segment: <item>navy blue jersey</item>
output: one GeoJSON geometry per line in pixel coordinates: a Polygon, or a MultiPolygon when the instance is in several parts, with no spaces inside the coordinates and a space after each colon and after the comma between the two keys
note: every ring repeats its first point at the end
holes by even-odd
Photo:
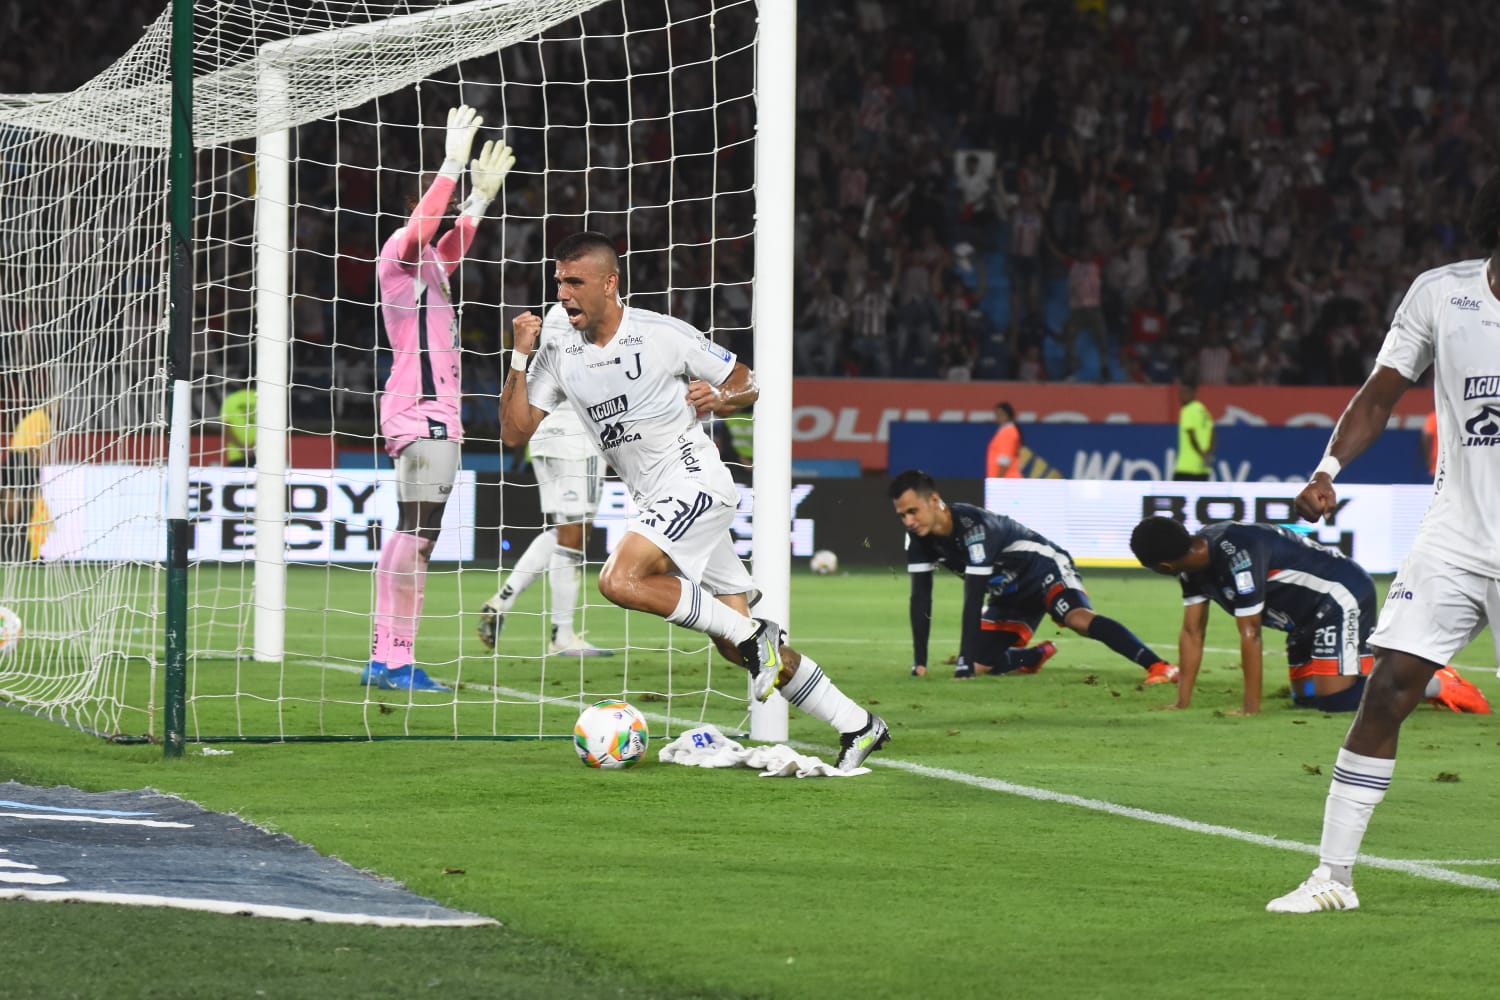
{"type": "Polygon", "coordinates": [[[1261,614],[1264,625],[1286,632],[1313,625],[1320,609],[1330,602],[1348,610],[1368,601],[1372,608],[1375,594],[1373,581],[1361,567],[1338,552],[1279,524],[1222,522],[1205,526],[1197,533],[1208,540],[1210,563],[1208,570],[1180,574],[1184,604],[1197,604],[1209,599],[1238,617],[1261,614]]]}
{"type": "Polygon", "coordinates": [[[939,565],[959,575],[984,575],[996,586],[1005,586],[1034,572],[1053,573],[1058,562],[1071,563],[1071,555],[1048,539],[1007,516],[965,503],[953,503],[949,505],[953,520],[953,533],[946,537],[908,535],[906,549],[909,573],[929,572],[939,565]]]}
{"type": "Polygon", "coordinates": [[[1069,554],[1041,535],[1010,518],[973,505],[952,502],[953,532],[945,537],[907,534],[906,553],[913,594],[910,603],[914,664],[926,664],[933,572],[939,565],[964,578],[965,587],[960,656],[971,665],[981,649],[981,614],[991,612],[998,618],[1013,619],[1027,625],[1025,642],[1043,614],[1057,607],[1089,607],[1069,554]]]}

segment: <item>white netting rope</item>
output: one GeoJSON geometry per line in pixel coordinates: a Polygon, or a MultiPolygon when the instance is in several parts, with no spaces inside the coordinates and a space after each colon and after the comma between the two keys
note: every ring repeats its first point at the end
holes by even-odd
{"type": "MultiPolygon", "coordinates": [[[[197,295],[194,324],[195,427],[210,433],[232,370],[246,370],[254,329],[254,137],[294,127],[293,352],[294,429],[361,439],[374,451],[373,406],[378,379],[370,294],[346,282],[405,213],[405,194],[440,156],[429,128],[448,105],[467,100],[500,121],[524,156],[454,283],[465,327],[493,331],[549,298],[545,248],[561,234],[588,227],[610,231],[629,244],[624,281],[634,304],[672,312],[725,338],[748,330],[753,204],[753,0],[662,0],[622,5],[595,19],[589,2],[366,3],[325,1],[296,5],[232,2],[198,4],[195,73],[197,295]],[[344,181],[374,174],[370,200],[358,204],[344,181]],[[319,269],[337,272],[330,287],[314,280],[319,269]],[[320,164],[329,133],[334,152],[320,164]]],[[[100,731],[152,732],[160,641],[160,468],[164,461],[170,16],[165,11],[124,58],[69,95],[0,95],[0,323],[9,332],[5,364],[40,384],[4,396],[6,431],[39,399],[51,405],[54,521],[83,527],[77,538],[53,537],[45,564],[0,564],[0,603],[21,604],[31,641],[0,666],[0,694],[100,731]],[[119,558],[123,538],[137,539],[128,559],[119,558]]],[[[194,698],[230,701],[237,717],[268,707],[274,732],[325,732],[347,724],[323,719],[327,705],[358,706],[367,732],[371,702],[340,674],[294,694],[246,660],[250,562],[203,564],[194,574],[193,610],[194,678],[211,673],[194,698]]],[[[557,729],[538,705],[639,686],[650,698],[698,700],[689,718],[701,718],[715,686],[698,655],[680,661],[669,636],[626,622],[624,641],[665,662],[664,674],[620,662],[620,678],[591,678],[584,665],[539,665],[540,676],[517,688],[497,669],[480,678],[460,645],[442,667],[450,676],[466,671],[492,718],[477,727],[447,706],[451,733],[513,731],[503,706],[530,707],[534,732],[557,729]]],[[[368,609],[353,606],[337,566],[289,591],[292,610],[322,615],[322,625],[288,645],[288,660],[348,669],[368,627],[368,609]]],[[[466,378],[476,437],[485,436],[500,378],[498,344],[487,344],[466,378]]],[[[440,628],[468,635],[467,612],[493,576],[477,586],[461,585],[440,628]]],[[[397,729],[418,730],[410,704],[397,729]]],[[[235,725],[266,731],[264,720],[235,725]]]]}

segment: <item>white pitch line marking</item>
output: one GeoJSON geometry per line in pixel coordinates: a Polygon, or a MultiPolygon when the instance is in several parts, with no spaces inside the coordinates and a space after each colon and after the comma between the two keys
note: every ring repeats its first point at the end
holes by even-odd
{"type": "MultiPolygon", "coordinates": [[[[1316,845],[1109,802],[906,761],[876,756],[867,760],[866,764],[898,770],[924,777],[1055,804],[1065,805],[1174,828],[1317,857],[1319,849],[1316,845]]],[[[1445,861],[1395,859],[1361,853],[1357,863],[1370,867],[1400,872],[1416,877],[1500,893],[1500,880],[1450,870],[1443,865],[1484,864],[1488,861],[1445,861]]],[[[530,692],[465,682],[466,686],[536,703],[543,701],[530,692]]],[[[702,722],[644,713],[650,719],[674,723],[689,729],[702,722]]],[[[789,745],[798,750],[830,751],[828,745],[789,740],[789,745]]],[[[312,661],[318,665],[350,673],[359,673],[359,668],[326,661],[312,661]]],[[[545,699],[549,703],[566,702],[568,698],[545,699]]]]}
{"type": "MultiPolygon", "coordinates": [[[[1204,823],[1168,814],[1072,795],[900,760],[871,758],[867,763],[928,777],[1045,802],[1056,803],[1193,832],[1279,849],[1317,856],[1318,846],[1215,824],[1204,823]]],[[[1500,881],[1449,870],[1440,862],[1386,858],[1362,853],[1357,860],[1362,865],[1400,872],[1422,878],[1500,893],[1500,881]]]]}

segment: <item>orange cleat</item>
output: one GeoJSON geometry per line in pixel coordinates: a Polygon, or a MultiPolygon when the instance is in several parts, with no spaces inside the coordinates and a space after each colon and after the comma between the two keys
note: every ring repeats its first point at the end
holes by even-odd
{"type": "Polygon", "coordinates": [[[1176,683],[1180,672],[1178,667],[1165,661],[1159,661],[1148,668],[1146,677],[1143,683],[1148,685],[1176,683]]]}
{"type": "Polygon", "coordinates": [[[1035,648],[1042,652],[1042,657],[1034,666],[1017,668],[1013,673],[1030,675],[1038,673],[1044,664],[1057,653],[1055,643],[1048,641],[1040,644],[1035,648]]]}
{"type": "Polygon", "coordinates": [[[1479,688],[1464,678],[1450,666],[1445,666],[1434,672],[1440,683],[1439,693],[1428,701],[1436,707],[1449,709],[1454,712],[1472,714],[1491,714],[1492,710],[1486,697],[1479,688]]]}

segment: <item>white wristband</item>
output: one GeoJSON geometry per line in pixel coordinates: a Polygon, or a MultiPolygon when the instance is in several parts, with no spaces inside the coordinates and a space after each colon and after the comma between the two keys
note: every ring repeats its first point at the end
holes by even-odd
{"type": "Polygon", "coordinates": [[[1324,473],[1328,475],[1330,481],[1335,480],[1341,470],[1342,466],[1341,462],[1329,453],[1323,457],[1323,458],[1315,469],[1311,478],[1315,477],[1320,473],[1324,473]]]}
{"type": "Polygon", "coordinates": [[[445,159],[437,175],[447,178],[456,182],[461,178],[464,170],[464,165],[462,161],[453,159],[445,159]]]}
{"type": "Polygon", "coordinates": [[[482,219],[485,215],[491,203],[490,199],[485,198],[477,192],[471,192],[467,197],[461,207],[461,215],[469,216],[477,220],[482,219]]]}
{"type": "Polygon", "coordinates": [[[512,350],[509,368],[513,371],[525,373],[529,362],[530,354],[512,350]]]}

